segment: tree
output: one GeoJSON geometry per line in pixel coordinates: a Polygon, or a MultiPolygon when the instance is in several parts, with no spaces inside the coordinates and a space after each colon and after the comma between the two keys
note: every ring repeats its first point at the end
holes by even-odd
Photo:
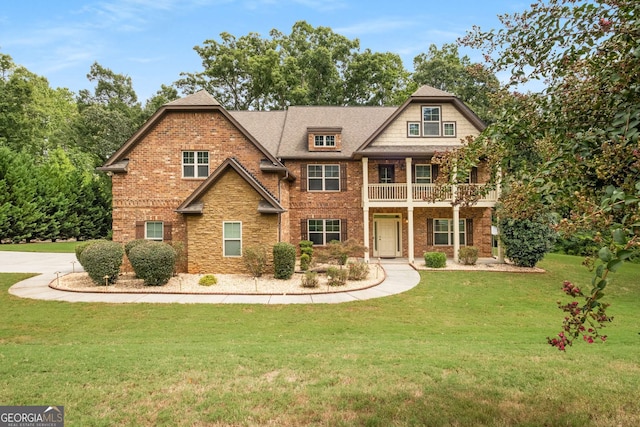
{"type": "MultiPolygon", "coordinates": [[[[593,286],[590,292],[574,292],[574,285],[562,287],[569,296],[585,298],[585,303],[560,306],[569,314],[558,337],[548,341],[561,350],[582,334],[586,342],[601,337],[599,330],[607,320],[601,300],[610,272],[615,272],[637,248],[638,238],[634,232],[640,225],[640,148],[638,141],[640,126],[640,84],[637,78],[640,73],[640,4],[634,0],[539,0],[524,12],[500,17],[503,28],[486,32],[477,27],[463,39],[463,44],[483,50],[493,72],[511,71],[509,89],[532,80],[545,81],[546,89],[541,93],[530,93],[511,104],[505,103],[499,120],[488,129],[486,136],[491,151],[500,151],[505,159],[517,157],[522,133],[530,132],[530,145],[539,159],[536,166],[514,169],[505,177],[512,181],[510,199],[543,203],[564,216],[561,230],[573,233],[581,231],[590,235],[592,240],[602,245],[595,262],[593,286]],[[591,317],[604,320],[584,328],[591,317]]],[[[529,209],[526,204],[520,203],[518,209],[529,209]]]]}
{"type": "Polygon", "coordinates": [[[179,98],[178,92],[176,88],[172,86],[168,86],[163,84],[159,90],[150,99],[146,101],[143,111],[143,117],[145,121],[150,117],[163,105],[179,98]]]}

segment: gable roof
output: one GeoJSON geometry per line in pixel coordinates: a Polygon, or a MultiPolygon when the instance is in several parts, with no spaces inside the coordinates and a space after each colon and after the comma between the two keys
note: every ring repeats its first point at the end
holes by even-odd
{"type": "Polygon", "coordinates": [[[212,174],[188,197],[175,211],[183,214],[202,214],[204,206],[200,199],[224,174],[227,170],[232,169],[236,171],[263,199],[259,203],[257,207],[258,212],[263,213],[281,213],[285,211],[277,199],[260,183],[256,177],[252,174],[234,157],[230,157],[220,164],[212,174]]]}
{"type": "Polygon", "coordinates": [[[126,156],[129,152],[161,119],[166,113],[174,111],[203,111],[218,112],[230,121],[248,140],[252,142],[261,153],[275,166],[282,169],[286,169],[284,165],[268,150],[255,138],[254,134],[246,129],[212,96],[207,92],[202,90],[193,94],[168,103],[164,105],[160,108],[111,156],[99,170],[115,172],[117,173],[126,172],[126,156]]]}

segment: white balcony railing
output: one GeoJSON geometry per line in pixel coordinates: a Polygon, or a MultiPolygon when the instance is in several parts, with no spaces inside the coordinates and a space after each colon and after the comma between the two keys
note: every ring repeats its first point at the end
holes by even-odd
{"type": "MultiPolygon", "coordinates": [[[[407,201],[407,183],[395,183],[393,184],[369,184],[368,189],[368,197],[369,201],[407,201]]],[[[412,199],[415,201],[443,201],[452,202],[452,191],[450,186],[441,186],[433,184],[412,184],[412,199]]],[[[474,184],[465,184],[456,186],[459,195],[473,196],[479,193],[482,185],[474,184]]],[[[497,190],[490,190],[488,193],[480,197],[477,201],[488,202],[496,202],[498,198],[497,190]]]]}

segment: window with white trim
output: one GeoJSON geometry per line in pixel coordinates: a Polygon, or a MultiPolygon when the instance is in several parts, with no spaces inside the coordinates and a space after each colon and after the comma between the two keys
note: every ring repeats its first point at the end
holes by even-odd
{"type": "Polygon", "coordinates": [[[335,139],[335,135],[315,135],[314,138],[314,146],[317,147],[335,147],[336,143],[335,139]]]}
{"type": "Polygon", "coordinates": [[[315,245],[322,246],[326,245],[335,240],[340,242],[341,238],[341,221],[338,219],[308,219],[308,240],[312,241],[315,245]]]}
{"type": "MultiPolygon", "coordinates": [[[[434,237],[433,241],[434,245],[451,246],[453,245],[453,219],[433,219],[434,224],[433,229],[434,237]]],[[[459,224],[460,245],[465,245],[466,228],[465,225],[466,221],[460,218],[459,224]]]]}
{"type": "Polygon", "coordinates": [[[182,162],[183,178],[206,178],[209,174],[209,151],[182,151],[182,162]]]}
{"type": "Polygon", "coordinates": [[[416,164],[415,169],[415,182],[422,184],[432,184],[432,173],[430,164],[416,164]]]}
{"type": "Polygon", "coordinates": [[[408,122],[407,125],[407,135],[410,137],[419,137],[420,135],[420,123],[418,122],[408,122]]]}
{"type": "Polygon", "coordinates": [[[307,187],[308,191],[340,191],[340,169],[339,165],[307,165],[307,187]]]}
{"type": "Polygon", "coordinates": [[[443,122],[443,136],[450,137],[455,137],[456,135],[456,123],[454,122],[443,122]]]}
{"type": "Polygon", "coordinates": [[[441,120],[441,110],[439,106],[422,106],[423,130],[423,136],[440,136],[441,120]]]}
{"type": "Polygon", "coordinates": [[[145,224],[145,239],[150,240],[159,241],[163,241],[164,229],[164,225],[162,221],[146,221],[145,224]]]}
{"type": "Polygon", "coordinates": [[[242,254],[242,223],[238,221],[231,221],[227,222],[223,222],[223,257],[240,257],[242,254]]]}

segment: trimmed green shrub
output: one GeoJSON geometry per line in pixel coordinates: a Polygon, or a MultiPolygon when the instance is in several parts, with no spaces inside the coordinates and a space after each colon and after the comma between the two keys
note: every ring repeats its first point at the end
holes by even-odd
{"type": "Polygon", "coordinates": [[[84,266],[81,259],[81,255],[84,250],[91,245],[97,242],[105,241],[107,240],[102,239],[98,239],[96,240],[89,240],[78,243],[75,247],[75,254],[77,259],[83,267],[85,267],[84,266]]]}
{"type": "Polygon", "coordinates": [[[308,255],[310,259],[313,257],[313,242],[308,240],[303,240],[299,242],[300,251],[301,255],[306,254],[308,255]]]}
{"type": "Polygon", "coordinates": [[[209,286],[216,285],[217,283],[217,279],[215,275],[210,274],[206,275],[205,275],[199,279],[199,282],[198,282],[200,286],[209,286]]]}
{"type": "Polygon", "coordinates": [[[243,249],[243,260],[245,265],[250,272],[254,278],[261,277],[265,270],[268,260],[266,248],[263,246],[250,246],[243,249]]]}
{"type": "Polygon", "coordinates": [[[556,238],[556,233],[551,226],[551,221],[549,217],[545,215],[541,215],[532,219],[516,219],[504,218],[500,220],[500,237],[505,247],[505,256],[517,266],[526,267],[534,267],[544,256],[548,252],[552,249],[556,238]]]}
{"type": "Polygon", "coordinates": [[[121,244],[110,241],[97,241],[85,247],[81,252],[79,259],[82,265],[89,276],[97,285],[105,285],[107,281],[110,284],[115,283],[118,277],[122,263],[124,254],[124,250],[121,244]],[[105,276],[109,277],[105,281],[105,276]]]}
{"type": "Polygon", "coordinates": [[[309,268],[311,260],[311,258],[307,253],[303,253],[300,257],[300,269],[303,271],[307,271],[309,268]]]}
{"type": "Polygon", "coordinates": [[[464,246],[460,248],[458,254],[459,262],[465,265],[475,265],[478,259],[478,254],[479,252],[477,247],[471,246],[464,246]]]}
{"type": "Polygon", "coordinates": [[[274,276],[277,279],[287,280],[291,278],[295,270],[296,250],[295,246],[289,243],[284,242],[276,243],[273,248],[274,276]]]}
{"type": "Polygon", "coordinates": [[[124,248],[126,256],[129,257],[129,252],[130,254],[131,249],[141,244],[145,244],[151,242],[150,240],[142,239],[137,239],[130,241],[125,244],[124,248]]]}
{"type": "Polygon", "coordinates": [[[346,285],[347,278],[349,273],[347,269],[342,269],[338,267],[334,266],[330,266],[327,270],[328,286],[342,286],[346,285]]]}
{"type": "Polygon", "coordinates": [[[317,272],[311,271],[307,271],[302,277],[301,283],[302,287],[309,288],[314,288],[318,286],[318,276],[317,272]]]}
{"type": "Polygon", "coordinates": [[[441,252],[425,252],[424,255],[425,263],[426,267],[431,268],[444,268],[446,265],[446,254],[441,252]]]}
{"type": "Polygon", "coordinates": [[[363,261],[359,261],[357,262],[349,262],[347,266],[348,266],[348,280],[360,281],[366,279],[369,273],[369,265],[363,261]]]}
{"type": "Polygon", "coordinates": [[[163,285],[172,277],[174,269],[177,254],[173,247],[166,243],[150,241],[148,244],[139,244],[130,249],[129,260],[135,272],[136,276],[144,280],[145,285],[163,285]]]}

